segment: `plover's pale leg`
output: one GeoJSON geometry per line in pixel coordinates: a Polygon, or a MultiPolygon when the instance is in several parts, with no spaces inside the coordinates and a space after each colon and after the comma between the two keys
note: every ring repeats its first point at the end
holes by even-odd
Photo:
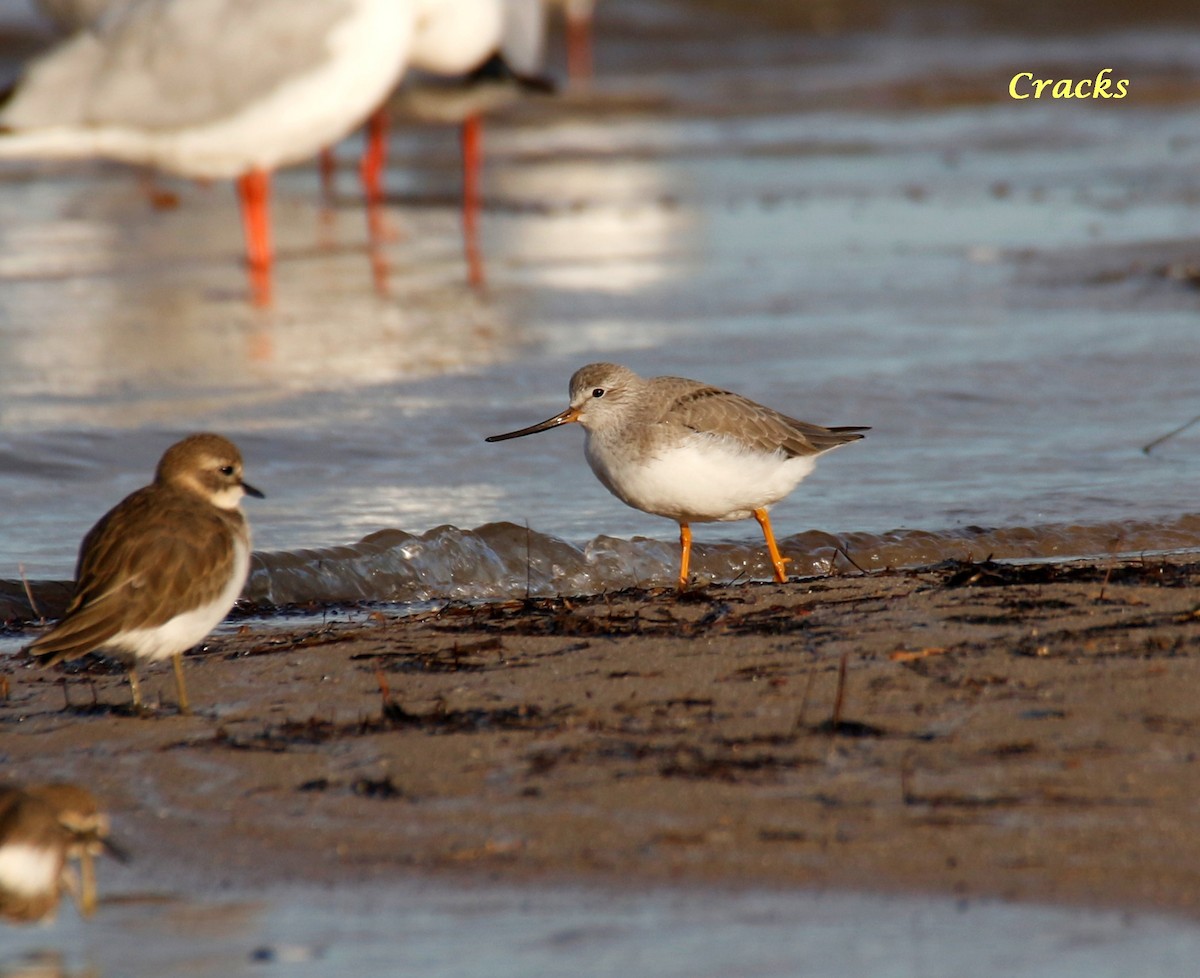
{"type": "Polygon", "coordinates": [[[77,902],[80,914],[84,917],[89,917],[94,914],[97,904],[97,893],[94,860],[91,852],[85,843],[79,854],[80,870],[79,894],[77,902]]]}
{"type": "Polygon", "coordinates": [[[180,713],[186,715],[191,713],[185,682],[182,658],[182,652],[172,655],[172,660],[177,687],[177,700],[180,713]]]}
{"type": "Polygon", "coordinates": [[[128,676],[131,693],[134,712],[139,714],[142,710],[142,701],[139,681],[136,672],[136,668],[131,665],[128,669],[128,676]]]}

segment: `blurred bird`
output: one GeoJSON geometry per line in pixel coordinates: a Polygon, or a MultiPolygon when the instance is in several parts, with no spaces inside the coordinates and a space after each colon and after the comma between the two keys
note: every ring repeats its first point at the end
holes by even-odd
{"type": "Polygon", "coordinates": [[[73,895],[82,916],[91,916],[97,904],[93,856],[106,853],[124,862],[127,858],[123,850],[108,838],[109,822],[91,792],[66,782],[21,787],[0,783],[0,916],[15,922],[49,921],[54,918],[63,890],[73,895]],[[68,863],[71,859],[79,862],[78,877],[68,863]]]}
{"type": "Polygon", "coordinates": [[[452,124],[460,126],[462,169],[462,221],[469,282],[477,287],[485,284],[482,256],[478,241],[478,219],[481,203],[483,116],[527,92],[552,93],[553,85],[540,76],[544,56],[545,20],[542,0],[424,0],[422,12],[418,17],[410,62],[411,73],[394,104],[399,110],[421,120],[452,124]]]}
{"type": "Polygon", "coordinates": [[[250,532],[239,503],[245,494],[262,499],[262,492],[243,482],[243,459],[235,445],[219,435],[204,433],[190,436],[168,448],[158,465],[153,483],[131,494],[110,511],[85,536],[77,563],[75,596],[59,624],[28,647],[27,652],[52,664],[97,651],[108,653],[126,664],[135,711],[143,709],[136,669],[139,662],[172,658],[181,713],[190,712],[182,665],[182,653],[199,643],[228,614],[243,590],[250,564],[250,532]]]}
{"type": "Polygon", "coordinates": [[[138,0],[35,0],[35,5],[53,24],[60,33],[69,34],[98,24],[103,17],[132,5],[138,0]]]}
{"type": "Polygon", "coordinates": [[[260,305],[270,302],[270,271],[273,259],[269,211],[270,172],[310,157],[358,127],[398,83],[407,65],[418,0],[143,0],[107,14],[30,63],[0,109],[0,158],[104,158],[149,165],[189,178],[236,180],[241,202],[253,296],[260,305]]]}

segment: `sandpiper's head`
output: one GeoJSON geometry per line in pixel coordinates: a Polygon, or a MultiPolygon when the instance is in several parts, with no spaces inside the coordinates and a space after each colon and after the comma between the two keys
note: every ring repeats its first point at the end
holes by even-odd
{"type": "Polygon", "coordinates": [[[633,403],[643,380],[631,370],[621,365],[602,362],[585,365],[574,373],[569,384],[570,405],[566,410],[543,422],[523,429],[486,438],[489,443],[531,434],[569,423],[578,422],[586,428],[594,429],[613,422],[623,414],[625,408],[633,403]]]}
{"type": "Polygon", "coordinates": [[[236,509],[244,495],[263,498],[261,492],[243,481],[243,460],[237,447],[224,437],[209,432],[192,435],[173,445],[164,454],[156,470],[155,482],[168,484],[196,493],[222,509],[236,509]]]}
{"type": "Polygon", "coordinates": [[[601,362],[586,365],[575,372],[571,379],[569,388],[571,409],[576,415],[575,420],[586,427],[599,427],[621,416],[626,408],[634,402],[643,380],[629,368],[617,364],[601,362]]]}

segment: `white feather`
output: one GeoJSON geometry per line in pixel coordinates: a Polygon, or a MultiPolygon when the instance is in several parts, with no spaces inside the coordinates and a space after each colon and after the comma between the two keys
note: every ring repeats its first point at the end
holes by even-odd
{"type": "Polygon", "coordinates": [[[638,458],[623,444],[613,445],[612,440],[595,436],[589,429],[585,447],[586,458],[599,480],[622,501],[640,510],[682,522],[730,521],[749,518],[757,508],[770,506],[791,492],[815,467],[816,456],[787,457],[783,452],[765,453],[748,448],[734,439],[697,433],[675,447],[648,458],[638,458]]]}
{"type": "Polygon", "coordinates": [[[504,22],[501,0],[417,0],[416,28],[413,40],[410,63],[413,68],[439,75],[456,75],[468,73],[480,65],[500,46],[504,22]]]}
{"type": "MultiPolygon", "coordinates": [[[[245,93],[245,98],[210,119],[176,127],[128,125],[55,125],[53,117],[35,120],[23,115],[23,95],[20,87],[2,120],[15,130],[0,138],[0,158],[105,156],[132,163],[151,164],[191,178],[235,178],[255,167],[270,169],[309,158],[357,127],[397,84],[407,62],[415,14],[410,0],[344,0],[347,13],[327,36],[328,56],[314,63],[299,56],[286,80],[268,92],[245,93]]],[[[86,84],[93,61],[104,56],[95,39],[78,35],[66,43],[78,48],[80,80],[86,84]]],[[[56,67],[55,83],[65,99],[70,91],[71,58],[56,67]]],[[[140,96],[146,106],[128,105],[132,116],[150,111],[163,94],[148,88],[140,96]]],[[[253,38],[241,38],[234,23],[225,31],[230,42],[245,45],[253,57],[253,38]]],[[[212,78],[172,78],[175,88],[212,84],[212,78]]],[[[153,38],[146,37],[147,58],[152,50],[153,38]]]]}
{"type": "Polygon", "coordinates": [[[25,843],[10,842],[0,846],[0,890],[26,897],[36,896],[52,890],[58,886],[63,864],[63,852],[60,848],[36,846],[25,843]]]}

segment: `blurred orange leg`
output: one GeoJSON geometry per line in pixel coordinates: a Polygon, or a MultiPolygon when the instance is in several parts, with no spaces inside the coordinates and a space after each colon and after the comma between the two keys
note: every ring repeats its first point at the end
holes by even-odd
{"type": "Polygon", "coordinates": [[[593,74],[592,37],[592,14],[572,15],[567,16],[566,29],[568,75],[572,81],[580,82],[590,80],[593,74]]]}
{"type": "Polygon", "coordinates": [[[252,169],[237,179],[237,187],[241,206],[249,275],[254,302],[258,305],[268,305],[271,298],[271,268],[273,260],[269,206],[270,192],[270,174],[263,169],[252,169]]]}
{"type": "Polygon", "coordinates": [[[321,151],[318,157],[318,167],[322,196],[326,203],[332,201],[334,194],[337,165],[335,155],[332,148],[326,148],[321,151]]]}
{"type": "Polygon", "coordinates": [[[465,257],[468,269],[468,281],[474,287],[482,287],[485,283],[485,273],[478,240],[478,225],[481,195],[480,190],[482,146],[482,120],[480,114],[473,114],[463,121],[461,132],[462,165],[463,173],[462,200],[462,219],[465,257]]]}
{"type": "Polygon", "coordinates": [[[383,199],[383,178],[387,157],[387,114],[381,106],[368,118],[366,130],[366,146],[360,165],[360,175],[366,198],[369,204],[377,204],[383,199]]]}

